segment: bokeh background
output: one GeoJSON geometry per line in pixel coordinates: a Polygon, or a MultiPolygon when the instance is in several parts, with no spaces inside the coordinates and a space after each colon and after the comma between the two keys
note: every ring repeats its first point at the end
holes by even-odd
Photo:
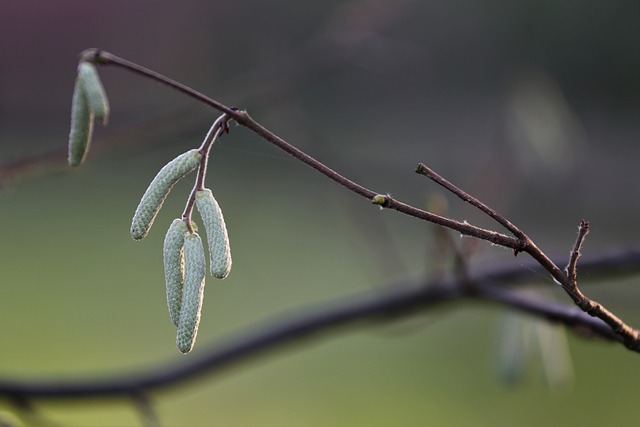
{"type": "MultiPolygon", "coordinates": [[[[24,2],[5,0],[0,6],[0,378],[87,378],[189,359],[177,352],[165,305],[161,252],[165,228],[181,213],[191,184],[188,179],[174,189],[145,241],[133,242],[127,233],[136,203],[157,170],[176,155],[198,145],[217,113],[185,97],[119,69],[100,69],[113,108],[108,128],[97,127],[88,162],[76,171],[65,167],[70,103],[78,52],[97,46],[177,79],[225,103],[245,108],[260,122],[301,149],[366,186],[421,207],[439,196],[451,217],[494,228],[487,219],[412,172],[421,161],[508,216],[552,255],[569,253],[580,218],[590,219],[593,228],[583,251],[592,255],[637,243],[639,235],[640,38],[638,1],[585,2],[577,1],[450,2],[370,0],[335,1],[221,2],[82,1],[24,2]]],[[[589,341],[509,316],[501,307],[467,303],[445,307],[391,324],[324,335],[189,384],[153,395],[158,413],[165,426],[393,426],[456,425],[491,426],[630,425],[637,417],[638,357],[619,346],[589,341]],[[520,380],[506,384],[500,350],[513,327],[528,337],[532,357],[520,380]]],[[[241,128],[234,128],[213,149],[208,180],[226,215],[235,267],[224,283],[209,279],[196,353],[239,332],[354,292],[380,289],[399,278],[425,277],[446,267],[429,224],[375,208],[241,128]]],[[[129,401],[36,402],[45,415],[65,426],[134,426],[140,422],[129,401]]],[[[632,325],[640,326],[638,279],[585,285],[585,292],[609,307],[632,325]]],[[[525,261],[481,243],[470,261],[471,268],[525,261]]],[[[569,302],[546,277],[531,285],[569,302]]],[[[13,419],[8,401],[0,401],[0,419],[13,419]]]]}

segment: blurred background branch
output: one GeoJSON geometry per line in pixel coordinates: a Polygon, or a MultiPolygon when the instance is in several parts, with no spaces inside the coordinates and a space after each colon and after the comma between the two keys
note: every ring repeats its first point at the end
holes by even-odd
{"type": "MultiPolygon", "coordinates": [[[[172,388],[195,379],[202,379],[203,374],[216,374],[232,366],[288,345],[307,339],[321,337],[320,333],[335,330],[343,326],[362,326],[389,321],[430,309],[437,305],[463,300],[493,301],[506,307],[561,324],[583,336],[621,342],[621,338],[599,319],[590,316],[575,307],[527,295],[507,286],[514,277],[509,268],[501,269],[491,268],[489,273],[474,274],[461,279],[439,280],[409,280],[385,286],[383,291],[369,292],[345,297],[314,307],[296,309],[293,313],[275,316],[286,320],[265,322],[246,331],[230,335],[230,339],[211,346],[199,355],[184,362],[142,368],[126,373],[112,373],[103,378],[66,380],[0,379],[0,395],[15,401],[28,402],[32,399],[90,399],[135,396],[148,418],[153,418],[147,399],[139,398],[159,389],[172,388]],[[474,283],[473,287],[468,287],[468,282],[474,283]]],[[[625,260],[635,250],[623,250],[615,257],[608,256],[595,258],[585,263],[584,268],[597,274],[603,268],[619,267],[625,276],[640,274],[640,264],[629,266],[625,260]]],[[[469,325],[467,334],[473,333],[474,326],[469,325]]],[[[457,339],[466,340],[463,334],[457,339]]]]}

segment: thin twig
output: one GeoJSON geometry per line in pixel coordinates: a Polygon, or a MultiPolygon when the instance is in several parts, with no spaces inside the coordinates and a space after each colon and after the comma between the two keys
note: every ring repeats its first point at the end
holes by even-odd
{"type": "Polygon", "coordinates": [[[592,316],[599,318],[609,325],[615,333],[619,335],[627,348],[640,352],[640,331],[632,328],[599,303],[591,300],[580,291],[577,285],[577,279],[576,266],[582,244],[589,230],[589,224],[586,220],[581,221],[578,237],[574,246],[568,266],[564,272],[539,249],[531,239],[518,228],[497,212],[437,174],[421,162],[417,167],[416,172],[426,176],[464,200],[481,210],[511,231],[519,239],[521,246],[513,250],[516,255],[520,251],[527,252],[547,270],[562,287],[580,309],[592,316]]]}
{"type": "MultiPolygon", "coordinates": [[[[189,87],[151,70],[125,60],[105,51],[95,49],[85,53],[85,59],[100,65],[112,65],[121,67],[140,75],[160,82],[208,105],[224,113],[241,125],[251,130],[269,142],[353,192],[369,200],[373,199],[378,193],[352,181],[290,144],[258,123],[245,111],[229,107],[202,94],[189,87]]],[[[381,206],[393,209],[405,214],[453,229],[465,235],[478,238],[502,246],[513,249],[521,247],[520,241],[506,235],[447,218],[419,209],[386,196],[385,203],[381,206]]]]}
{"type": "Polygon", "coordinates": [[[185,85],[169,78],[154,71],[134,63],[118,57],[108,52],[98,49],[89,49],[83,53],[83,60],[91,62],[101,65],[116,65],[120,67],[128,69],[136,74],[143,75],[160,83],[168,86],[174,89],[213,107],[219,111],[225,113],[234,118],[235,110],[200,93],[185,85]]]}
{"type": "Polygon", "coordinates": [[[518,228],[501,215],[486,205],[441,177],[423,164],[419,164],[416,171],[428,177],[444,187],[462,199],[477,207],[514,233],[521,243],[520,247],[513,250],[516,255],[520,251],[526,252],[542,265],[554,278],[582,311],[592,316],[600,319],[610,326],[614,333],[618,335],[626,347],[634,351],[640,352],[640,331],[629,326],[598,302],[591,300],[580,291],[577,285],[576,264],[580,254],[580,249],[589,229],[589,224],[584,219],[581,223],[579,235],[571,254],[571,258],[565,273],[535,245],[535,243],[518,228]]]}
{"type": "Polygon", "coordinates": [[[578,260],[581,255],[580,251],[583,243],[589,231],[589,222],[583,219],[580,224],[577,238],[573,248],[570,254],[570,259],[568,264],[566,268],[569,284],[577,289],[577,273],[576,269],[578,260]]]}
{"type": "Polygon", "coordinates": [[[418,163],[416,170],[416,173],[423,175],[427,177],[451,192],[464,201],[476,207],[502,225],[513,234],[524,242],[528,240],[525,234],[516,226],[509,221],[505,217],[482,202],[464,191],[450,182],[422,163],[418,163]]]}
{"type": "Polygon", "coordinates": [[[197,191],[203,190],[206,176],[209,154],[211,147],[216,140],[224,131],[228,129],[227,124],[229,117],[224,113],[215,120],[198,150],[202,157],[198,168],[196,180],[193,188],[188,198],[182,218],[186,223],[190,233],[194,232],[192,221],[192,215],[197,191]]]}
{"type": "MultiPolygon", "coordinates": [[[[566,276],[559,267],[548,258],[522,230],[513,224],[496,211],[450,182],[420,162],[416,168],[416,172],[428,177],[460,198],[476,207],[513,233],[517,240],[519,246],[513,247],[494,242],[493,243],[514,249],[514,256],[523,251],[528,253],[537,261],[561,284],[566,281],[566,276]]],[[[565,290],[571,292],[570,288],[565,290]]]]}
{"type": "Polygon", "coordinates": [[[572,298],[575,304],[588,314],[602,320],[609,325],[614,332],[621,337],[625,346],[631,350],[640,352],[640,331],[631,327],[597,301],[592,300],[586,296],[579,290],[577,280],[577,262],[580,256],[580,251],[584,241],[589,231],[589,222],[583,219],[580,224],[578,236],[570,255],[570,259],[567,265],[567,278],[566,282],[562,282],[562,286],[572,298]]]}

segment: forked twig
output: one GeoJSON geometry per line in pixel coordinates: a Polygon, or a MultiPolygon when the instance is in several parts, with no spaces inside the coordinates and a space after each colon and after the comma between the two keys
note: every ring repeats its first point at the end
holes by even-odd
{"type": "Polygon", "coordinates": [[[226,131],[228,131],[228,123],[229,117],[224,113],[215,120],[198,150],[202,156],[198,170],[196,180],[193,188],[188,198],[182,218],[186,223],[189,231],[193,233],[192,215],[195,203],[196,193],[201,190],[204,190],[204,186],[208,164],[209,152],[211,147],[219,136],[226,131]]]}
{"type": "MultiPolygon", "coordinates": [[[[517,227],[496,211],[450,182],[422,163],[418,163],[416,170],[416,173],[423,175],[427,177],[451,192],[464,201],[467,202],[476,207],[502,225],[516,237],[522,240],[522,245],[524,245],[527,239],[525,234],[517,227]]],[[[517,256],[518,249],[515,249],[517,256]]]]}
{"type": "Polygon", "coordinates": [[[448,181],[420,162],[417,167],[416,172],[431,179],[465,201],[476,207],[513,233],[521,241],[521,246],[513,251],[516,256],[519,251],[527,252],[545,268],[563,288],[578,307],[588,314],[599,318],[611,326],[612,330],[621,337],[626,347],[640,353],[640,331],[629,326],[599,303],[589,299],[579,290],[577,282],[577,263],[582,245],[589,231],[589,224],[587,220],[582,220],[579,227],[579,234],[572,250],[569,262],[564,273],[539,249],[527,235],[496,211],[448,181]]]}

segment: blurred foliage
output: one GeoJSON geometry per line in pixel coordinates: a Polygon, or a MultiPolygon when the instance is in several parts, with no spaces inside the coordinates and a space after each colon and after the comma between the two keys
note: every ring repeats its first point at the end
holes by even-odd
{"type": "MultiPolygon", "coordinates": [[[[175,93],[118,70],[100,69],[113,107],[110,127],[98,130],[87,164],[74,172],[63,167],[72,89],[78,52],[97,46],[171,76],[228,104],[241,106],[278,134],[324,162],[369,187],[420,206],[440,190],[411,171],[419,160],[510,217],[551,254],[569,252],[580,218],[589,218],[593,229],[583,250],[594,253],[637,241],[638,183],[640,82],[639,2],[436,2],[365,0],[342,2],[113,2],[106,3],[62,2],[35,4],[8,0],[0,12],[0,164],[38,157],[3,177],[0,198],[0,377],[87,376],[143,367],[180,357],[165,307],[161,247],[166,227],[181,212],[191,183],[184,182],[174,189],[148,238],[137,244],[128,235],[130,217],[154,172],[179,153],[198,145],[216,114],[175,93]]],[[[627,425],[632,419],[637,398],[636,356],[619,347],[568,337],[576,383],[560,391],[547,387],[540,363],[533,362],[523,382],[508,388],[495,375],[501,307],[457,305],[382,327],[343,333],[289,347],[284,351],[157,396],[159,416],[167,426],[406,426],[423,425],[526,426],[575,424],[579,412],[581,425],[627,425]]],[[[226,214],[235,268],[222,284],[209,279],[196,352],[220,338],[288,312],[359,290],[376,289],[395,278],[428,274],[433,265],[432,227],[372,207],[243,130],[234,127],[213,150],[209,183],[226,214]]],[[[63,426],[140,425],[132,405],[125,401],[37,404],[63,426]]],[[[586,290],[634,325],[639,326],[637,280],[589,286],[586,290]]],[[[447,194],[449,215],[483,226],[494,226],[486,219],[447,194]]],[[[471,264],[513,260],[509,253],[482,245],[471,264]]],[[[11,408],[0,400],[0,423],[11,408]]]]}

